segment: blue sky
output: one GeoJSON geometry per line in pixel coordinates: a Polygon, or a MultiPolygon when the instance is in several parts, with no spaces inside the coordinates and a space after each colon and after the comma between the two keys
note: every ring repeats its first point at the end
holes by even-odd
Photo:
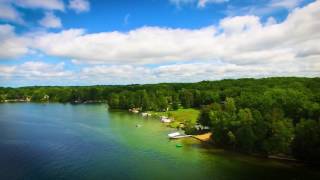
{"type": "Polygon", "coordinates": [[[229,78],[284,76],[303,76],[312,77],[319,76],[320,68],[319,59],[320,55],[319,38],[320,5],[319,1],[307,0],[147,0],[119,0],[115,1],[87,0],[0,0],[0,86],[59,85],[129,84],[134,83],[183,82],[194,82],[204,80],[213,80],[229,78]]]}

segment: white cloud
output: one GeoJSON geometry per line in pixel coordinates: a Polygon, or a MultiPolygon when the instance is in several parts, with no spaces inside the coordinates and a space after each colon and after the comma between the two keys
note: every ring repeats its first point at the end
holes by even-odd
{"type": "Polygon", "coordinates": [[[188,4],[193,3],[196,1],[194,0],[169,0],[169,2],[177,6],[178,7],[179,7],[184,4],[188,4]]]}
{"type": "Polygon", "coordinates": [[[61,20],[51,12],[46,12],[44,17],[39,22],[39,24],[47,28],[61,28],[62,26],[61,20]]]}
{"type": "Polygon", "coordinates": [[[204,7],[208,4],[213,3],[222,3],[230,1],[228,0],[198,0],[198,7],[204,8],[202,7],[204,7]]]}
{"type": "Polygon", "coordinates": [[[36,37],[34,43],[34,48],[38,48],[49,55],[65,57],[89,63],[112,64],[160,64],[176,62],[190,62],[194,61],[203,62],[211,62],[220,61],[237,64],[264,64],[282,62],[292,63],[300,57],[297,56],[308,56],[308,53],[317,54],[319,49],[320,35],[320,0],[302,8],[296,9],[288,15],[287,19],[280,23],[273,22],[268,24],[262,23],[258,16],[244,16],[228,17],[221,20],[219,26],[215,27],[211,26],[198,29],[178,29],[155,27],[144,27],[126,32],[117,32],[119,31],[95,33],[90,34],[81,29],[73,29],[67,30],[57,33],[49,33],[36,37]]]}
{"type": "Polygon", "coordinates": [[[229,63],[190,63],[184,64],[162,65],[158,67],[151,67],[136,65],[95,65],[86,67],[78,71],[65,70],[64,63],[50,64],[37,61],[32,61],[26,62],[20,65],[10,66],[0,66],[0,79],[4,79],[3,84],[7,85],[11,83],[27,83],[32,81],[36,84],[48,85],[51,84],[68,85],[109,84],[123,84],[146,83],[171,82],[195,82],[205,80],[216,80],[228,78],[262,77],[279,76],[297,76],[318,77],[320,74],[320,64],[317,60],[320,56],[308,58],[308,61],[315,61],[309,64],[298,61],[290,66],[286,66],[289,64],[247,65],[237,65],[229,63]]]}
{"type": "Polygon", "coordinates": [[[1,66],[0,64],[0,78],[1,76],[6,78],[11,77],[11,76],[14,72],[16,69],[16,67],[14,66],[1,66]]]}
{"type": "Polygon", "coordinates": [[[212,27],[205,28],[197,30],[176,29],[153,27],[143,27],[126,33],[118,32],[110,32],[91,34],[85,34],[84,30],[78,29],[74,29],[63,31],[60,33],[49,33],[43,36],[37,38],[34,45],[48,54],[67,57],[80,60],[88,60],[88,62],[97,63],[128,63],[147,64],[168,62],[178,60],[189,60],[194,58],[199,59],[207,58],[206,50],[211,42],[215,29],[212,27]],[[199,49],[202,47],[194,47],[195,44],[207,48],[205,49],[199,49]],[[55,46],[51,43],[54,42],[55,46]]]}
{"type": "Polygon", "coordinates": [[[3,19],[7,21],[14,22],[16,23],[25,25],[25,21],[23,20],[22,15],[15,7],[25,8],[30,9],[40,9],[53,10],[57,10],[64,11],[65,7],[64,6],[64,2],[61,0],[0,0],[0,19],[3,19]]]}
{"type": "Polygon", "coordinates": [[[59,10],[63,11],[64,9],[64,4],[62,0],[6,0],[13,3],[17,6],[19,6],[25,8],[38,8],[50,10],[59,10]]]}
{"type": "Polygon", "coordinates": [[[225,18],[220,21],[220,25],[219,27],[227,34],[238,33],[236,34],[242,33],[248,31],[254,31],[260,29],[261,29],[261,25],[259,17],[255,16],[237,16],[235,17],[229,17],[225,18]]]}
{"type": "Polygon", "coordinates": [[[265,24],[267,26],[273,25],[277,23],[276,19],[272,17],[268,17],[268,18],[265,24]]]}
{"type": "Polygon", "coordinates": [[[284,8],[289,9],[293,9],[299,6],[302,1],[303,0],[272,0],[269,5],[269,6],[274,7],[284,8]]]}
{"type": "Polygon", "coordinates": [[[251,77],[284,76],[320,76],[320,0],[301,8],[294,9],[283,22],[276,22],[272,17],[266,22],[262,22],[260,18],[252,15],[229,17],[222,19],[218,25],[195,29],[190,29],[155,27],[143,27],[126,32],[111,31],[113,32],[89,33],[82,29],[70,29],[55,33],[38,33],[34,35],[28,35],[30,45],[26,46],[25,40],[14,33],[13,27],[8,25],[0,26],[0,57],[15,57],[22,54],[27,53],[29,47],[36,51],[57,57],[71,58],[74,65],[78,65],[79,71],[67,71],[63,65],[48,65],[26,64],[13,66],[0,66],[0,73],[4,77],[12,77],[16,74],[29,74],[29,78],[40,77],[43,72],[45,77],[69,77],[68,82],[74,82],[96,84],[121,84],[183,81],[185,82],[228,78],[251,77]],[[52,69],[55,71],[48,74],[41,69],[52,69]],[[16,69],[26,69],[23,73],[16,69]]]}
{"type": "Polygon", "coordinates": [[[203,8],[207,5],[213,3],[222,3],[230,1],[228,0],[169,0],[169,2],[175,5],[179,8],[183,5],[190,4],[194,4],[196,3],[198,8],[203,8]]]}
{"type": "Polygon", "coordinates": [[[28,50],[27,46],[28,40],[25,38],[17,36],[14,31],[14,27],[10,25],[0,25],[0,59],[9,58],[14,58],[23,55],[28,52],[28,50]]]}
{"type": "Polygon", "coordinates": [[[5,65],[0,66],[0,78],[3,77],[11,79],[19,78],[28,79],[47,79],[63,77],[65,78],[72,75],[72,72],[70,71],[65,70],[64,65],[64,63],[52,64],[46,63],[39,61],[29,61],[22,64],[13,66],[5,65]]]}
{"type": "Polygon", "coordinates": [[[22,20],[21,14],[17,11],[16,10],[11,4],[8,4],[0,1],[0,19],[9,20],[7,21],[16,22],[22,24],[24,23],[23,18],[22,20]]]}
{"type": "Polygon", "coordinates": [[[267,15],[271,15],[271,14],[284,9],[288,10],[289,12],[298,7],[304,1],[302,0],[272,0],[267,3],[262,5],[258,3],[258,5],[253,5],[241,7],[235,6],[231,6],[233,5],[228,6],[227,11],[226,9],[226,14],[230,16],[243,15],[256,15],[260,16],[267,15]]]}
{"type": "Polygon", "coordinates": [[[164,65],[157,67],[151,67],[132,65],[115,65],[109,66],[105,65],[101,66],[92,66],[84,68],[78,75],[77,80],[81,79],[84,82],[89,82],[92,84],[123,84],[146,83],[171,82],[195,82],[205,80],[216,80],[228,78],[266,77],[275,76],[297,76],[318,77],[320,74],[320,63],[318,63],[316,68],[313,63],[312,66],[301,62],[297,62],[289,67],[285,67],[289,64],[247,65],[237,65],[229,63],[192,63],[182,64],[164,65]]]}
{"type": "Polygon", "coordinates": [[[90,82],[93,84],[120,84],[118,83],[127,84],[140,83],[153,82],[157,79],[152,75],[152,69],[141,66],[123,65],[113,65],[111,66],[103,65],[101,66],[94,66],[83,68],[81,72],[79,74],[79,79],[81,79],[85,81],[90,82]]]}
{"type": "Polygon", "coordinates": [[[90,9],[90,5],[89,1],[85,0],[70,0],[69,3],[69,8],[74,10],[74,11],[78,13],[85,12],[89,11],[90,9]]]}

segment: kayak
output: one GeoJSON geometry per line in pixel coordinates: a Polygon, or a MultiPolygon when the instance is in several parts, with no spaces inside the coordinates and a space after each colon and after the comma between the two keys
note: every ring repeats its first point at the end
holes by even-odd
{"type": "Polygon", "coordinates": [[[182,147],[182,145],[180,144],[176,144],[177,149],[178,148],[182,147]]]}

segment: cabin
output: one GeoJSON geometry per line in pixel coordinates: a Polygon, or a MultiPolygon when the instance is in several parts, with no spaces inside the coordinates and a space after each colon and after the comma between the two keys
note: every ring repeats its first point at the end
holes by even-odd
{"type": "Polygon", "coordinates": [[[26,102],[30,102],[31,101],[31,97],[29,96],[28,95],[25,99],[26,102]]]}
{"type": "Polygon", "coordinates": [[[145,112],[140,114],[144,117],[150,117],[151,115],[152,114],[148,113],[145,112]]]}
{"type": "Polygon", "coordinates": [[[45,94],[42,99],[44,101],[48,101],[50,97],[48,97],[50,96],[45,94]]]}
{"type": "Polygon", "coordinates": [[[137,110],[132,110],[133,113],[139,113],[139,111],[137,110]]]}
{"type": "Polygon", "coordinates": [[[129,112],[136,113],[140,113],[138,112],[142,109],[140,108],[131,108],[130,107],[129,112]]]}
{"type": "Polygon", "coordinates": [[[207,126],[199,125],[201,124],[196,124],[194,127],[195,129],[199,131],[205,130],[209,130],[211,129],[207,126]]]}
{"type": "Polygon", "coordinates": [[[165,116],[161,116],[160,119],[160,121],[164,123],[169,123],[173,121],[169,118],[165,116]]]}

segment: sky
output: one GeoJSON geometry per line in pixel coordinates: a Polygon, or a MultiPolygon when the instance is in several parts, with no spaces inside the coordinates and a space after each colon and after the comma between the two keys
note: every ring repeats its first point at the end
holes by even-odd
{"type": "Polygon", "coordinates": [[[213,80],[243,78],[257,78],[281,76],[320,77],[320,0],[161,0],[110,0],[106,1],[96,0],[0,0],[0,86],[13,87],[41,85],[91,85],[138,84],[168,82],[196,82],[204,80],[213,80]]]}

